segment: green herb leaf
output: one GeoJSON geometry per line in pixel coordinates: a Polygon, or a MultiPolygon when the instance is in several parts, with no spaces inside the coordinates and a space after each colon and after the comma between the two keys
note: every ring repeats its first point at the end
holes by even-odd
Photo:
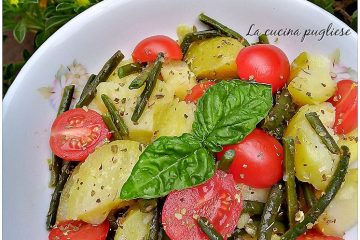
{"type": "Polygon", "coordinates": [[[179,190],[196,185],[200,184],[212,177],[215,171],[215,164],[212,154],[202,147],[196,138],[189,134],[184,134],[179,137],[162,137],[149,145],[141,155],[136,165],[135,165],[129,178],[123,186],[121,190],[120,198],[125,199],[143,198],[148,199],[159,197],[167,195],[170,191],[179,190]]]}
{"type": "Polygon", "coordinates": [[[45,31],[51,31],[53,29],[57,29],[59,28],[67,22],[74,16],[72,15],[55,15],[57,16],[53,16],[47,19],[46,24],[45,31]]]}
{"type": "Polygon", "coordinates": [[[73,3],[69,3],[65,2],[63,3],[59,3],[56,7],[56,11],[65,11],[72,10],[74,9],[74,5],[73,3]]]}
{"type": "Polygon", "coordinates": [[[26,35],[26,31],[27,31],[26,25],[24,21],[21,21],[17,23],[13,31],[13,35],[15,39],[18,43],[22,43],[24,40],[26,35]]]}
{"type": "Polygon", "coordinates": [[[350,26],[353,30],[357,32],[357,27],[358,15],[358,11],[356,10],[351,16],[351,20],[352,18],[350,25],[350,26]]]}
{"type": "Polygon", "coordinates": [[[333,14],[334,13],[333,4],[334,4],[334,0],[308,0],[311,2],[322,8],[327,11],[333,14]]]}
{"type": "Polygon", "coordinates": [[[192,127],[194,135],[209,149],[214,152],[219,152],[224,145],[234,144],[239,142],[252,131],[261,120],[265,117],[272,106],[273,101],[272,96],[271,86],[262,84],[252,83],[236,80],[230,81],[223,81],[209,88],[204,95],[199,101],[195,114],[195,120],[192,127]]]}

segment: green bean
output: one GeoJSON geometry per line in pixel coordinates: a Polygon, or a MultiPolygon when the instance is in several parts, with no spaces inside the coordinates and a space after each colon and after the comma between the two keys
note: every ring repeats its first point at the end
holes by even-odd
{"type": "Polygon", "coordinates": [[[204,23],[213,28],[218,30],[227,36],[230,37],[234,38],[240,41],[245,47],[249,46],[249,44],[247,40],[238,33],[231,29],[227,27],[215,20],[207,16],[203,13],[202,12],[199,16],[199,20],[204,23]]]}
{"type": "Polygon", "coordinates": [[[102,115],[102,118],[104,122],[112,134],[112,139],[115,140],[121,140],[123,139],[122,136],[115,125],[110,116],[106,114],[107,115],[102,115]]]}
{"type": "Polygon", "coordinates": [[[203,30],[205,31],[193,32],[186,34],[181,44],[180,45],[183,55],[185,55],[192,42],[206,39],[213,38],[219,36],[221,36],[221,34],[219,31],[215,30],[203,30]]]}
{"type": "Polygon", "coordinates": [[[340,149],[333,138],[332,137],[329,133],[326,128],[323,124],[318,116],[315,112],[309,112],[311,113],[306,113],[305,116],[310,124],[314,130],[319,136],[322,141],[326,146],[331,153],[336,154],[340,153],[340,149]]]}
{"type": "Polygon", "coordinates": [[[146,68],[130,83],[129,88],[130,90],[137,89],[144,85],[144,84],[149,76],[150,72],[150,69],[146,68]]]}
{"type": "Polygon", "coordinates": [[[88,79],[88,80],[85,85],[80,96],[80,99],[84,98],[85,96],[88,92],[90,87],[94,80],[96,76],[95,74],[91,74],[89,78],[88,79]]]}
{"type": "Polygon", "coordinates": [[[144,213],[148,213],[154,210],[157,206],[157,199],[138,199],[138,203],[140,211],[144,213]]]}
{"type": "Polygon", "coordinates": [[[125,77],[133,73],[136,73],[141,71],[143,66],[142,65],[141,63],[131,63],[124,65],[118,68],[118,77],[121,78],[125,77]]]}
{"type": "Polygon", "coordinates": [[[122,51],[117,51],[105,64],[102,68],[98,74],[92,81],[86,89],[86,92],[83,91],[80,98],[78,103],[75,106],[79,108],[89,104],[95,96],[96,92],[96,88],[101,82],[105,82],[121,61],[123,60],[124,56],[121,52],[122,51]]]}
{"type": "Polygon", "coordinates": [[[251,216],[256,215],[261,215],[263,212],[265,204],[261,202],[254,201],[244,200],[244,204],[242,213],[247,213],[251,216]]]}
{"type": "Polygon", "coordinates": [[[272,187],[267,201],[265,205],[263,213],[261,218],[260,225],[258,229],[258,232],[259,240],[269,240],[271,239],[272,231],[271,227],[274,223],[279,211],[282,202],[283,196],[284,191],[283,190],[284,188],[282,183],[277,183],[272,187]]]}
{"type": "Polygon", "coordinates": [[[296,223],[295,219],[295,215],[298,211],[298,202],[296,190],[295,175],[295,165],[294,161],[295,153],[295,146],[294,139],[290,137],[285,137],[284,139],[283,137],[284,151],[284,173],[286,177],[285,182],[286,191],[287,211],[289,223],[290,226],[294,226],[296,223]]]}
{"type": "Polygon", "coordinates": [[[119,132],[122,136],[123,137],[128,135],[129,134],[128,129],[123,119],[120,115],[118,110],[116,108],[112,101],[107,95],[103,94],[102,93],[101,98],[105,105],[114,124],[119,132]]]}
{"type": "Polygon", "coordinates": [[[309,208],[311,208],[315,205],[317,200],[314,193],[314,189],[311,184],[306,183],[302,183],[302,187],[304,195],[305,201],[309,208]]]}
{"type": "Polygon", "coordinates": [[[197,220],[197,222],[203,232],[207,235],[210,240],[223,240],[223,239],[222,235],[218,233],[208,220],[204,217],[198,217],[197,220]]]}
{"type": "Polygon", "coordinates": [[[61,193],[67,180],[76,164],[78,164],[75,162],[63,161],[63,165],[61,169],[61,173],[59,177],[59,180],[55,188],[51,198],[49,209],[47,215],[46,225],[47,229],[51,229],[54,225],[56,221],[57,209],[58,209],[61,193]]]}
{"type": "Polygon", "coordinates": [[[145,87],[143,91],[138,99],[138,101],[136,105],[132,116],[131,119],[133,122],[137,122],[141,116],[156,85],[157,78],[160,72],[164,58],[164,53],[158,53],[154,66],[150,71],[148,78],[147,78],[145,87]]]}
{"type": "MultiPolygon", "coordinates": [[[[57,156],[53,153],[51,157],[50,168],[50,184],[48,184],[52,187],[55,187],[58,181],[61,170],[62,163],[62,159],[57,156]]],[[[60,104],[58,108],[57,116],[68,110],[69,110],[73,97],[73,95],[75,87],[74,85],[69,85],[64,88],[64,89],[62,97],[60,104]]]]}
{"type": "Polygon", "coordinates": [[[350,155],[348,147],[342,145],[341,149],[341,153],[339,162],[331,180],[326,188],[325,193],[322,197],[320,197],[310,210],[304,215],[304,220],[297,224],[291,228],[283,235],[281,239],[286,240],[292,240],[294,239],[303,233],[308,229],[312,228],[315,223],[319,217],[324,211],[336,194],[341,187],[348,169],[350,155]]]}
{"type": "Polygon", "coordinates": [[[268,38],[266,34],[261,34],[259,37],[259,44],[269,44],[269,42],[268,38]]]}
{"type": "Polygon", "coordinates": [[[283,133],[288,121],[292,118],[296,111],[295,106],[293,102],[290,94],[287,89],[283,89],[281,93],[276,96],[275,104],[265,119],[264,123],[261,128],[266,131],[271,135],[275,137],[279,140],[282,138],[283,133]]]}
{"type": "MultiPolygon", "coordinates": [[[[160,216],[161,210],[160,206],[155,205],[155,207],[153,210],[153,215],[154,213],[150,226],[150,230],[149,234],[147,238],[147,240],[158,240],[160,228],[160,216]]],[[[154,201],[157,203],[157,202],[155,199],[154,201]]]]}
{"type": "MultiPolygon", "coordinates": [[[[250,235],[254,237],[257,236],[260,224],[260,221],[251,221],[245,225],[245,231],[250,235]]],[[[283,223],[279,221],[275,221],[269,228],[270,228],[269,233],[270,231],[270,236],[273,234],[282,234],[286,231],[284,223],[283,223]]]]}
{"type": "Polygon", "coordinates": [[[222,170],[226,172],[228,171],[231,164],[232,163],[235,156],[235,151],[231,149],[225,152],[220,161],[218,167],[219,170],[222,170]]]}

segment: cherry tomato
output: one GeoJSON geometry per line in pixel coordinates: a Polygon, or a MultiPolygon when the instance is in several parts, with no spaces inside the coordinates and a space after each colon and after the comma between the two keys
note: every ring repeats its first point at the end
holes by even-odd
{"type": "Polygon", "coordinates": [[[110,226],[109,221],[105,220],[102,224],[97,225],[93,225],[80,221],[71,220],[62,222],[50,231],[49,236],[49,240],[105,240],[107,236],[110,226]]]}
{"type": "Polygon", "coordinates": [[[242,201],[240,193],[235,187],[233,176],[222,171],[218,170],[212,178],[206,182],[198,186],[178,191],[174,191],[169,194],[164,204],[162,212],[162,221],[166,234],[173,240],[181,240],[185,239],[200,240],[209,238],[202,232],[195,219],[199,216],[207,218],[218,232],[226,239],[227,235],[231,234],[235,228],[242,210],[242,201]]]}
{"type": "Polygon", "coordinates": [[[157,35],[146,38],[137,44],[132,54],[133,60],[136,62],[146,62],[155,61],[158,53],[163,51],[166,59],[181,60],[182,58],[182,53],[181,49],[177,43],[177,42],[170,38],[166,36],[161,35],[157,35]]]}
{"type": "Polygon", "coordinates": [[[80,161],[85,160],[88,155],[94,151],[96,146],[105,140],[110,138],[111,134],[102,119],[101,115],[92,110],[85,110],[81,108],[72,109],[65,112],[58,116],[54,122],[51,129],[50,146],[54,154],[65,160],[72,161],[80,161]]]}
{"type": "Polygon", "coordinates": [[[252,187],[259,188],[266,188],[270,187],[281,179],[283,174],[282,166],[283,156],[283,149],[281,144],[276,139],[260,129],[256,129],[237,144],[224,146],[222,151],[216,154],[219,160],[227,150],[232,149],[235,151],[235,157],[228,171],[233,175],[236,182],[245,184],[252,187]]]}
{"type": "Polygon", "coordinates": [[[310,230],[300,236],[295,239],[298,240],[341,240],[343,239],[338,237],[328,236],[324,235],[313,229],[311,230],[310,230]]]}
{"type": "Polygon", "coordinates": [[[334,127],[335,133],[340,134],[346,134],[357,128],[358,120],[358,87],[357,83],[351,80],[342,80],[337,83],[337,91],[333,97],[329,101],[335,106],[336,110],[335,120],[334,127]]]}
{"type": "Polygon", "coordinates": [[[184,99],[187,103],[192,102],[196,103],[202,96],[206,91],[208,88],[217,83],[210,81],[206,82],[200,83],[194,86],[191,90],[191,92],[186,95],[185,99],[184,99]]]}
{"type": "Polygon", "coordinates": [[[239,53],[236,60],[238,75],[241,79],[253,79],[257,82],[273,85],[272,86],[273,93],[282,88],[286,83],[288,79],[289,75],[290,67],[288,59],[284,52],[276,46],[267,44],[260,44],[247,47],[242,49],[239,53]]]}

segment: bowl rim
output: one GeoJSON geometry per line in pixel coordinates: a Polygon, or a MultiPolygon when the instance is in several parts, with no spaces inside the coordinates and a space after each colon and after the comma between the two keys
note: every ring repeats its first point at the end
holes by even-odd
{"type": "MultiPolygon", "coordinates": [[[[14,81],[11,85],[4,97],[2,109],[3,113],[3,120],[7,115],[8,110],[12,100],[16,95],[16,90],[26,78],[25,77],[28,71],[31,71],[31,67],[36,63],[38,59],[42,57],[46,52],[49,47],[64,35],[68,34],[72,34],[76,33],[75,29],[83,26],[87,24],[93,18],[91,17],[103,11],[110,11],[110,6],[114,5],[116,6],[125,4],[131,1],[138,1],[136,0],[105,0],[89,8],[76,16],[59,29],[37,49],[31,57],[26,63],[18,74],[14,81]]],[[[341,27],[350,29],[351,34],[348,36],[354,39],[353,40],[357,42],[357,33],[351,28],[339,19],[330,13],[316,5],[308,1],[304,0],[293,0],[293,4],[307,5],[307,7],[311,8],[320,14],[324,14],[333,22],[341,27]]],[[[158,0],[151,0],[156,2],[158,0]]]]}

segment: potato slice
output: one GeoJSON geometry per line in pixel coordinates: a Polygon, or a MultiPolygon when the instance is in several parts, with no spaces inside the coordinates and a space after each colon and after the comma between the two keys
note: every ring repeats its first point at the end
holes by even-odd
{"type": "Polygon", "coordinates": [[[304,114],[311,112],[316,112],[327,129],[337,142],[338,138],[331,128],[333,125],[335,118],[335,108],[329,103],[324,103],[317,105],[306,105],[300,108],[293,118],[290,121],[284,136],[291,136],[296,139],[295,150],[295,163],[296,177],[301,181],[311,183],[316,189],[323,190],[325,189],[335,170],[339,158],[336,154],[331,154],[306,119],[304,114]]]}
{"type": "Polygon", "coordinates": [[[299,105],[312,104],[316,104],[324,102],[330,98],[335,93],[336,89],[336,83],[332,79],[330,75],[330,71],[331,63],[329,59],[321,55],[306,53],[308,52],[303,52],[295,59],[291,65],[290,75],[288,89],[292,97],[294,102],[299,105]]]}
{"type": "Polygon", "coordinates": [[[192,43],[185,56],[185,60],[189,65],[192,72],[194,72],[198,79],[203,79],[205,78],[210,79],[229,79],[238,77],[237,73],[236,58],[239,52],[244,46],[240,42],[235,39],[227,37],[216,37],[214,38],[208,39],[192,43]]]}
{"type": "Polygon", "coordinates": [[[326,235],[343,237],[346,231],[348,230],[357,223],[358,203],[358,178],[357,180],[358,173],[358,169],[350,169],[347,174],[344,182],[341,188],[324,212],[319,218],[317,228],[326,235]]]}
{"type": "Polygon", "coordinates": [[[181,61],[169,61],[171,62],[164,63],[161,72],[164,81],[168,86],[170,88],[174,89],[174,90],[175,95],[181,100],[185,100],[184,99],[187,94],[192,88],[197,83],[195,74],[191,72],[188,66],[185,62],[181,61]]]}
{"type": "Polygon", "coordinates": [[[162,114],[157,116],[155,123],[155,129],[153,138],[154,140],[162,136],[179,136],[183,134],[183,133],[187,133],[191,132],[192,128],[192,124],[194,120],[194,112],[196,108],[195,104],[191,103],[186,103],[183,101],[179,101],[178,99],[174,99],[169,105],[166,109],[164,109],[162,114]]]}
{"type": "Polygon", "coordinates": [[[350,161],[349,159],[350,164],[358,159],[358,130],[357,128],[345,135],[341,135],[339,136],[340,140],[338,141],[338,145],[340,146],[344,145],[348,147],[350,151],[350,161]]]}
{"type": "Polygon", "coordinates": [[[132,169],[141,154],[142,145],[138,142],[126,140],[119,140],[104,145],[96,149],[93,153],[89,155],[85,162],[80,165],[72,175],[64,189],[64,196],[60,201],[58,221],[70,219],[77,220],[82,220],[89,223],[98,224],[104,221],[111,210],[115,208],[131,205],[133,201],[125,201],[118,198],[123,185],[130,175],[132,169]]]}
{"type": "Polygon", "coordinates": [[[129,139],[147,144],[151,142],[152,137],[155,130],[155,126],[154,122],[155,117],[160,115],[163,110],[174,98],[174,90],[168,87],[168,84],[160,80],[158,80],[151,96],[145,109],[137,123],[135,123],[130,119],[134,111],[138,98],[143,90],[144,86],[138,89],[130,90],[128,87],[136,75],[131,75],[114,81],[100,83],[97,88],[97,92],[94,100],[97,104],[98,108],[105,114],[107,110],[101,99],[101,94],[105,94],[108,95],[122,115],[129,130],[129,139]]]}
{"type": "Polygon", "coordinates": [[[114,240],[129,240],[146,239],[150,231],[150,227],[151,221],[153,217],[153,213],[142,213],[138,207],[136,206],[132,206],[126,213],[125,217],[121,219],[121,221],[115,235],[114,240]]]}
{"type": "Polygon", "coordinates": [[[244,184],[237,184],[236,187],[242,194],[242,199],[245,200],[263,202],[263,203],[267,202],[269,193],[270,192],[270,188],[255,188],[248,186],[244,184]]]}

